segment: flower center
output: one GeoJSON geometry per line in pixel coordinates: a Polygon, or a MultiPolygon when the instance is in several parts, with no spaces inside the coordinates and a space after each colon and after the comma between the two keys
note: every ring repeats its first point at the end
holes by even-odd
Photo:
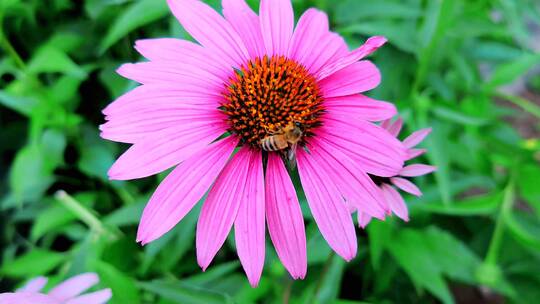
{"type": "Polygon", "coordinates": [[[222,109],[228,117],[229,131],[240,137],[241,141],[254,147],[261,147],[261,140],[273,135],[282,133],[287,126],[294,125],[301,129],[302,137],[299,143],[304,144],[305,138],[312,136],[312,129],[320,124],[320,116],[323,110],[322,99],[316,80],[305,68],[294,61],[281,56],[274,56],[270,58],[258,58],[249,62],[239,70],[231,78],[224,94],[226,100],[222,105],[222,109]]]}

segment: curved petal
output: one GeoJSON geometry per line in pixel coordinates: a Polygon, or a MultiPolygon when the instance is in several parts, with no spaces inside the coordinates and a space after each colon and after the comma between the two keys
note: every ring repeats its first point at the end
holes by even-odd
{"type": "Polygon", "coordinates": [[[40,276],[42,277],[37,277],[32,279],[26,283],[22,288],[17,289],[17,292],[38,292],[42,290],[43,288],[47,284],[48,280],[46,277],[40,276]]]}
{"type": "Polygon", "coordinates": [[[105,117],[110,120],[104,124],[100,125],[101,137],[109,140],[128,143],[136,143],[141,141],[148,137],[157,136],[159,132],[169,128],[177,128],[178,132],[181,130],[192,129],[203,127],[209,124],[221,124],[224,120],[224,115],[216,109],[201,109],[171,108],[167,106],[159,105],[155,107],[136,111],[125,111],[122,115],[118,114],[112,117],[105,117]]]}
{"type": "Polygon", "coordinates": [[[107,117],[107,119],[116,114],[122,114],[129,113],[138,109],[151,109],[155,106],[183,107],[187,106],[195,108],[217,108],[222,97],[221,93],[202,89],[196,85],[178,84],[153,84],[149,85],[141,85],[122,95],[109,105],[102,111],[107,117]]]}
{"type": "Polygon", "coordinates": [[[329,32],[328,17],[324,12],[311,8],[306,11],[301,17],[295,29],[289,49],[289,57],[297,61],[307,68],[310,73],[314,74],[320,70],[325,64],[332,61],[333,59],[342,57],[348,53],[348,48],[343,38],[335,33],[329,32]]]}
{"type": "Polygon", "coordinates": [[[365,229],[372,219],[372,217],[365,213],[361,212],[357,212],[358,221],[358,225],[362,228],[365,229]]]}
{"type": "Polygon", "coordinates": [[[135,49],[142,55],[149,60],[159,62],[169,62],[189,64],[211,72],[222,79],[227,79],[233,71],[232,66],[228,64],[210,50],[190,41],[171,38],[159,38],[155,39],[144,39],[135,41],[135,49]]]}
{"type": "Polygon", "coordinates": [[[62,302],[57,300],[50,296],[44,294],[31,292],[18,292],[14,293],[4,293],[0,294],[0,303],[5,304],[37,304],[35,303],[44,304],[63,304],[62,302]]]}
{"type": "Polygon", "coordinates": [[[173,127],[158,131],[151,136],[146,137],[129,148],[125,153],[120,156],[110,169],[108,173],[110,179],[119,180],[125,180],[146,177],[163,171],[181,162],[200,151],[210,143],[224,133],[226,128],[221,122],[208,124],[192,128],[184,126],[173,127]]]}
{"type": "Polygon", "coordinates": [[[111,289],[104,289],[102,290],[86,294],[73,299],[67,301],[65,304],[103,304],[107,303],[112,296],[112,293],[111,289]]]}
{"type": "Polygon", "coordinates": [[[363,171],[379,176],[386,177],[391,177],[397,175],[402,168],[406,155],[406,151],[401,142],[391,135],[385,130],[371,123],[363,121],[357,120],[354,125],[348,124],[341,121],[333,120],[327,118],[334,118],[328,115],[324,126],[317,131],[317,136],[324,138],[335,146],[358,162],[363,171]]]}
{"type": "Polygon", "coordinates": [[[390,179],[391,183],[400,189],[408,193],[412,194],[416,196],[420,196],[423,194],[422,193],[419,188],[410,181],[406,179],[398,177],[394,177],[390,179]]]}
{"type": "Polygon", "coordinates": [[[197,260],[204,272],[216,254],[223,244],[237,216],[241,203],[245,201],[246,195],[245,188],[250,174],[249,169],[251,154],[247,148],[243,148],[235,155],[222,171],[210,191],[206,200],[203,205],[197,225],[196,242],[197,260]]]}
{"type": "Polygon", "coordinates": [[[269,153],[266,175],[266,215],[268,228],[270,236],[279,257],[285,267],[294,279],[303,279],[307,271],[307,259],[305,230],[303,217],[293,184],[278,153],[269,153]]]}
{"type": "Polygon", "coordinates": [[[393,104],[383,101],[376,100],[363,95],[358,94],[354,95],[330,98],[324,100],[324,107],[329,112],[344,116],[350,116],[351,121],[357,119],[372,121],[380,121],[388,119],[394,116],[397,112],[396,108],[393,104]]]}
{"type": "Polygon", "coordinates": [[[383,183],[381,187],[382,192],[388,204],[390,205],[392,212],[405,221],[409,221],[408,213],[408,209],[403,199],[399,193],[391,186],[383,183]]]}
{"type": "Polygon", "coordinates": [[[403,141],[404,145],[408,148],[413,148],[424,140],[426,136],[427,136],[431,133],[432,129],[433,128],[425,128],[427,129],[422,129],[417,131],[413,133],[409,136],[403,141]]]}
{"type": "Polygon", "coordinates": [[[415,158],[427,152],[427,150],[425,149],[409,149],[407,152],[407,159],[405,160],[410,160],[415,158]]]}
{"type": "Polygon", "coordinates": [[[209,6],[201,1],[191,0],[167,0],[170,8],[173,13],[188,33],[196,39],[201,45],[214,51],[224,60],[232,66],[239,67],[249,60],[249,54],[238,34],[226,20],[209,6]]]}
{"type": "Polygon", "coordinates": [[[138,229],[137,237],[137,241],[142,243],[143,245],[157,239],[174,227],[195,205],[205,194],[222,170],[238,142],[236,138],[232,137],[228,137],[224,139],[208,146],[179,165],[162,181],[150,199],[143,212],[138,229]]]}
{"type": "Polygon", "coordinates": [[[235,223],[235,238],[237,250],[240,260],[250,283],[253,287],[257,286],[261,276],[264,264],[265,254],[265,217],[264,213],[265,207],[265,200],[264,177],[261,151],[249,151],[250,157],[248,176],[246,183],[245,195],[241,196],[240,206],[235,223]]]}
{"type": "Polygon", "coordinates": [[[412,164],[414,165],[409,165],[403,168],[399,173],[399,175],[407,177],[412,177],[425,175],[435,171],[436,167],[428,165],[422,164],[412,164]]]}
{"type": "Polygon", "coordinates": [[[298,61],[308,68],[308,70],[311,74],[315,74],[329,62],[341,57],[348,53],[347,45],[342,36],[332,32],[328,32],[322,35],[311,47],[313,47],[298,61]]]}
{"type": "Polygon", "coordinates": [[[377,87],[381,80],[381,76],[377,67],[369,61],[360,61],[349,66],[337,72],[326,78],[319,83],[325,98],[344,96],[360,93],[370,90],[377,87]]]}
{"type": "Polygon", "coordinates": [[[384,121],[381,125],[381,127],[387,130],[392,136],[397,137],[399,134],[402,128],[403,124],[403,120],[400,116],[396,121],[392,122],[392,120],[390,119],[384,121]]]}
{"type": "Polygon", "coordinates": [[[275,55],[287,55],[294,28],[294,13],[291,2],[290,0],[261,0],[260,7],[260,17],[261,29],[266,49],[266,53],[270,56],[275,55]]]}
{"type": "Polygon", "coordinates": [[[227,20],[238,33],[247,49],[251,59],[257,58],[257,57],[261,58],[265,55],[266,51],[262,34],[259,17],[249,6],[244,0],[223,0],[222,3],[224,16],[227,20]]]}
{"type": "Polygon", "coordinates": [[[387,39],[381,36],[375,36],[369,38],[366,43],[361,46],[347,55],[326,66],[316,75],[318,79],[323,79],[330,76],[355,63],[377,50],[380,47],[386,43],[387,39]]]}
{"type": "Polygon", "coordinates": [[[361,167],[356,164],[355,161],[342,152],[340,148],[337,148],[323,138],[319,136],[317,138],[310,141],[310,152],[313,158],[317,160],[317,167],[320,172],[329,177],[334,183],[348,203],[360,212],[366,213],[373,217],[384,219],[385,215],[390,209],[387,205],[379,189],[372,180],[361,167]]]}
{"type": "Polygon", "coordinates": [[[94,273],[85,273],[73,277],[66,280],[51,290],[48,295],[52,296],[57,299],[63,301],[75,297],[99,282],[98,276],[94,273]]]}
{"type": "Polygon", "coordinates": [[[202,89],[210,91],[223,91],[226,79],[215,75],[211,72],[205,70],[198,66],[193,65],[167,62],[141,62],[139,63],[130,63],[124,64],[117,69],[117,73],[124,77],[142,84],[164,84],[169,83],[172,85],[179,83],[183,83],[197,85],[202,89]]]}
{"type": "Polygon", "coordinates": [[[314,156],[308,155],[303,149],[299,149],[297,157],[298,165],[298,170],[303,188],[312,214],[323,236],[333,250],[339,255],[348,261],[352,260],[356,255],[357,249],[357,241],[353,222],[349,211],[339,190],[330,176],[321,172],[318,159],[314,156]]]}

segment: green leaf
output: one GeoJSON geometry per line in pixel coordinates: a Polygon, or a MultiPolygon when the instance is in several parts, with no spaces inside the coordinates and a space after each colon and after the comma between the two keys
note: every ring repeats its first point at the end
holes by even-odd
{"type": "Polygon", "coordinates": [[[123,12],[114,22],[107,32],[99,47],[99,52],[102,53],[106,51],[110,46],[132,31],[140,27],[160,19],[164,17],[168,14],[169,10],[165,0],[141,0],[133,3],[126,9],[123,12]]]}
{"type": "Polygon", "coordinates": [[[374,2],[367,1],[347,0],[337,4],[335,15],[336,22],[341,23],[350,23],[356,21],[363,20],[367,18],[378,18],[383,19],[398,18],[402,19],[409,18],[415,18],[420,16],[421,12],[419,8],[408,3],[379,0],[374,2]]]}
{"type": "Polygon", "coordinates": [[[526,73],[530,69],[536,65],[540,63],[540,54],[526,54],[512,61],[501,65],[496,69],[488,82],[484,84],[483,88],[488,91],[490,91],[499,86],[510,83],[526,73]]]}
{"type": "Polygon", "coordinates": [[[139,283],[139,284],[143,289],[156,294],[161,297],[180,303],[203,303],[212,304],[214,303],[219,304],[228,303],[231,301],[225,296],[221,294],[186,284],[176,281],[155,280],[155,281],[139,283]]]}
{"type": "Polygon", "coordinates": [[[37,51],[33,56],[28,65],[27,71],[34,74],[45,73],[56,73],[54,72],[62,73],[81,79],[86,78],[86,72],[75,63],[71,59],[66,53],[52,46],[47,46],[39,49],[37,51]]]}
{"type": "Polygon", "coordinates": [[[414,205],[414,211],[421,211],[454,216],[473,216],[488,215],[492,214],[496,211],[499,204],[502,199],[502,192],[495,192],[497,193],[492,193],[468,198],[460,201],[458,201],[451,205],[436,203],[418,204],[414,205]]]}
{"type": "Polygon", "coordinates": [[[24,96],[16,96],[0,89],[0,103],[6,107],[11,109],[21,114],[26,116],[30,116],[34,108],[37,106],[38,102],[37,100],[31,97],[24,96]]]}
{"type": "Polygon", "coordinates": [[[62,206],[60,205],[53,205],[43,211],[39,213],[33,224],[31,232],[31,240],[35,241],[46,234],[54,231],[61,227],[65,226],[76,219],[74,215],[62,206]]]}
{"type": "Polygon", "coordinates": [[[102,285],[111,288],[113,296],[110,302],[112,304],[116,303],[120,304],[129,303],[139,303],[141,302],[138,288],[137,288],[135,280],[130,276],[121,272],[113,266],[104,262],[98,261],[94,265],[100,278],[102,285]]]}
{"type": "Polygon", "coordinates": [[[54,181],[51,170],[48,169],[48,165],[40,147],[35,145],[33,146],[28,146],[20,150],[17,154],[11,168],[9,180],[11,189],[12,190],[16,200],[20,203],[24,201],[36,201],[44,194],[47,189],[54,181]]]}
{"type": "Polygon", "coordinates": [[[8,276],[17,277],[33,277],[43,275],[47,273],[55,268],[64,261],[65,257],[63,254],[46,250],[36,248],[10,262],[5,263],[0,269],[0,273],[8,276]]]}
{"type": "Polygon", "coordinates": [[[474,271],[480,266],[480,260],[472,251],[460,241],[447,232],[434,227],[431,227],[425,230],[405,229],[396,231],[391,241],[387,243],[387,248],[397,262],[407,273],[412,280],[417,286],[426,288],[444,303],[452,303],[454,302],[447,286],[443,278],[445,276],[467,283],[475,283],[475,275],[474,271]]]}

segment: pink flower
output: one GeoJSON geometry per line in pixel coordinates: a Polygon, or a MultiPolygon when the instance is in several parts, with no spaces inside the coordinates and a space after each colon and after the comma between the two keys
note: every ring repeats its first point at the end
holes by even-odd
{"type": "MultiPolygon", "coordinates": [[[[396,176],[388,177],[383,177],[373,176],[372,178],[377,181],[385,199],[392,212],[405,221],[409,221],[408,209],[404,200],[395,188],[396,188],[416,196],[421,196],[422,194],[419,188],[405,177],[412,177],[426,175],[436,170],[436,167],[423,164],[413,164],[403,167],[396,176]]],[[[424,140],[426,136],[430,134],[432,128],[426,128],[414,132],[402,142],[407,149],[407,156],[406,160],[411,160],[425,153],[426,149],[416,149],[415,147],[424,140]]],[[[403,122],[401,118],[393,122],[389,119],[382,122],[381,126],[390,132],[394,136],[398,136],[401,130],[403,122]]],[[[358,212],[358,222],[361,227],[365,228],[372,218],[370,215],[363,212],[358,212]]]]}
{"type": "Polygon", "coordinates": [[[82,295],[83,292],[99,282],[98,276],[92,272],[78,275],[67,280],[52,289],[46,294],[40,292],[46,284],[48,279],[44,277],[39,277],[31,280],[23,287],[18,290],[14,293],[6,293],[0,294],[0,304],[34,304],[38,303],[43,304],[99,304],[106,303],[112,296],[110,288],[82,295]]]}
{"type": "Polygon", "coordinates": [[[110,179],[125,180],[147,177],[176,166],[155,191],[144,211],[139,226],[137,240],[143,244],[156,240],[176,225],[209,190],[198,221],[196,237],[197,261],[204,271],[208,267],[234,225],[237,252],[250,283],[256,287],[261,276],[265,255],[265,219],[271,239],[282,262],[293,278],[305,278],[307,265],[305,227],[296,192],[285,163],[294,164],[288,157],[294,154],[296,145],[297,168],[312,214],[322,234],[332,249],[346,260],[354,259],[357,249],[355,229],[347,204],[372,217],[383,219],[390,209],[381,191],[367,174],[389,177],[399,174],[407,155],[403,144],[383,128],[372,122],[392,118],[397,112],[392,104],[359,94],[374,88],[380,83],[381,75],[374,64],[363,59],[385,43],[385,37],[372,37],[356,50],[349,51],[342,37],[330,31],[326,14],[311,8],[301,16],[295,28],[291,0],[261,0],[259,16],[242,0],[222,0],[223,16],[198,0],[168,0],[169,5],[174,15],[199,44],[183,40],[164,38],[137,41],[135,47],[149,62],[122,65],[117,72],[143,85],[120,97],[103,111],[107,121],[101,128],[103,138],[133,144],[116,162],[109,171],[110,179]]]}

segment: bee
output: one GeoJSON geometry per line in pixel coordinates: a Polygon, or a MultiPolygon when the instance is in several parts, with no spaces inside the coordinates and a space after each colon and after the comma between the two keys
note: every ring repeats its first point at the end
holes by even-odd
{"type": "Polygon", "coordinates": [[[300,123],[291,121],[285,127],[281,129],[276,132],[272,133],[261,140],[259,144],[264,151],[270,152],[277,151],[281,151],[289,148],[287,151],[287,159],[293,168],[295,164],[296,152],[297,145],[300,141],[302,137],[303,133],[300,123]]]}

